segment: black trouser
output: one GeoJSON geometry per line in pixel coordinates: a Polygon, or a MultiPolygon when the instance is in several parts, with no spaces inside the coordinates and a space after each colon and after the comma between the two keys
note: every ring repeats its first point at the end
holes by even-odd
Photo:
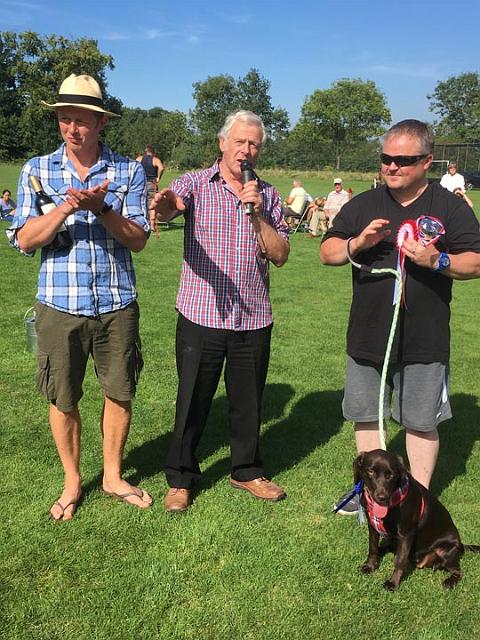
{"type": "Polygon", "coordinates": [[[174,434],[166,463],[166,477],[170,487],[191,488],[201,473],[195,452],[205,426],[224,363],[226,360],[224,376],[229,408],[229,418],[232,477],[240,481],[248,481],[264,475],[259,455],[259,436],[261,417],[261,402],[268,368],[272,325],[258,330],[240,331],[214,329],[194,324],[179,314],[177,325],[176,344],[177,369],[179,380],[174,434]]]}

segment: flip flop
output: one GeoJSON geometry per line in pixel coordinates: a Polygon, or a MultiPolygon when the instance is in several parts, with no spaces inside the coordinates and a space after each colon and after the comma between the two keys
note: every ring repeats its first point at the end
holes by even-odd
{"type": "Polygon", "coordinates": [[[51,519],[55,522],[64,521],[64,517],[66,509],[70,506],[74,505],[74,509],[72,513],[72,519],[80,502],[82,498],[82,494],[75,500],[70,501],[68,504],[64,505],[58,500],[54,502],[52,506],[57,506],[62,510],[61,514],[59,518],[55,518],[50,512],[49,514],[51,519]]]}
{"type": "MultiPolygon", "coordinates": [[[[137,488],[140,493],[136,491],[126,492],[128,493],[121,494],[114,492],[110,492],[103,490],[104,494],[113,498],[124,502],[138,508],[142,508],[135,504],[127,500],[128,497],[134,496],[141,499],[143,503],[146,502],[143,497],[147,494],[141,488],[137,488]]],[[[152,506],[153,500],[152,499],[152,503],[148,504],[148,506],[144,508],[146,509],[152,506]]]]}

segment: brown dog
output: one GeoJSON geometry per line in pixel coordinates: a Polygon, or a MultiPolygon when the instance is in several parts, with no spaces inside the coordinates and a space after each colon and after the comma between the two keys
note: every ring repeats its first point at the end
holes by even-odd
{"type": "Polygon", "coordinates": [[[386,590],[396,590],[409,567],[412,560],[418,568],[446,569],[451,575],[443,582],[444,587],[451,589],[463,578],[460,566],[460,559],[465,550],[480,552],[480,545],[463,545],[458,532],[449,513],[433,494],[414,479],[407,470],[400,456],[379,449],[366,453],[361,453],[353,462],[355,483],[364,481],[360,501],[367,515],[369,530],[369,553],[366,561],[361,567],[362,573],[370,573],[378,569],[380,556],[390,550],[395,550],[395,567],[392,576],[383,585],[386,590]],[[386,538],[387,542],[379,549],[380,536],[386,538]]]}

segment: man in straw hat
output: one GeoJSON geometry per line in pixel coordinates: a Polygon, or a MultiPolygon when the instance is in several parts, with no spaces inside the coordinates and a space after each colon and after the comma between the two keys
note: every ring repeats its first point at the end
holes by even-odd
{"type": "Polygon", "coordinates": [[[55,110],[63,143],[54,153],[29,160],[23,167],[19,180],[17,213],[8,233],[11,243],[26,255],[33,255],[36,249],[41,249],[40,273],[35,313],[38,343],[37,364],[37,387],[50,403],[49,417],[53,436],[65,474],[64,490],[49,511],[54,520],[71,520],[81,499],[81,480],[79,467],[81,421],[78,407],[88,356],[92,355],[104,398],[101,420],[104,462],[103,492],[140,508],[149,508],[153,499],[144,491],[121,478],[121,461],[131,419],[131,405],[142,364],[138,326],[139,316],[131,251],[138,252],[144,248],[148,235],[145,173],[139,164],[115,153],[98,139],[109,118],[117,115],[105,110],[100,86],[91,76],[71,74],[61,85],[57,103],[44,105],[55,110]],[[30,176],[36,177],[53,203],[39,215],[30,176]],[[59,248],[55,240],[60,229],[70,239],[59,248]]]}

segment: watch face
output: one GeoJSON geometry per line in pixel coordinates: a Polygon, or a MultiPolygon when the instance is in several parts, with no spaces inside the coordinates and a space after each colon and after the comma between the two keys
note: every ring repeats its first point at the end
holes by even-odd
{"type": "Polygon", "coordinates": [[[441,253],[439,260],[438,268],[439,270],[443,270],[449,267],[450,265],[450,260],[449,256],[445,253],[441,253]]]}

